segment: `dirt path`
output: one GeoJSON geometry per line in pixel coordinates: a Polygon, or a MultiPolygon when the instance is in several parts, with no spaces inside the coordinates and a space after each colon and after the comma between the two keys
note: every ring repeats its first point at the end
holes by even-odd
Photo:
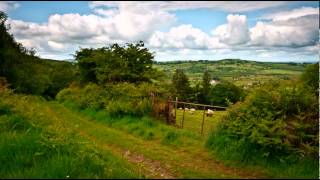
{"type": "Polygon", "coordinates": [[[105,144],[101,141],[96,138],[96,137],[88,135],[86,132],[82,131],[78,133],[81,134],[79,135],[86,137],[95,142],[99,145],[100,148],[103,148],[107,150],[111,150],[114,153],[124,158],[128,161],[134,164],[139,167],[139,171],[147,177],[145,178],[151,178],[160,179],[158,178],[165,179],[173,179],[177,177],[173,176],[169,169],[168,168],[162,166],[162,164],[158,161],[153,160],[145,157],[144,155],[135,153],[130,151],[131,150],[125,150],[115,146],[105,144]]]}

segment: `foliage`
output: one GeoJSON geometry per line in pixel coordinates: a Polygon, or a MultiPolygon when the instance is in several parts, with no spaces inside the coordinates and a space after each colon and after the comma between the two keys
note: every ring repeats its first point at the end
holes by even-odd
{"type": "Polygon", "coordinates": [[[191,92],[191,88],[190,87],[188,78],[184,73],[182,69],[176,69],[176,70],[172,78],[173,93],[175,97],[176,96],[181,100],[188,100],[192,97],[190,97],[191,92]]]}
{"type": "Polygon", "coordinates": [[[79,108],[83,109],[90,108],[98,110],[99,109],[104,109],[112,116],[122,116],[126,115],[141,116],[148,115],[151,111],[151,104],[150,93],[152,92],[156,94],[160,97],[167,93],[165,90],[154,85],[149,83],[142,83],[138,85],[130,83],[126,83],[108,84],[103,87],[92,83],[90,83],[85,86],[81,87],[75,84],[59,92],[55,99],[61,102],[72,102],[76,104],[79,108]]]}
{"type": "Polygon", "coordinates": [[[153,56],[148,49],[144,47],[144,43],[141,41],[135,44],[129,43],[124,47],[114,44],[108,47],[104,47],[96,49],[90,48],[86,48],[76,51],[75,58],[77,61],[81,78],[82,83],[91,82],[101,84],[113,82],[137,82],[150,81],[150,77],[147,77],[155,71],[152,70],[153,56]]]}
{"type": "Polygon", "coordinates": [[[72,64],[68,62],[60,62],[48,60],[44,60],[34,56],[35,52],[34,50],[29,50],[22,46],[22,44],[18,43],[14,40],[13,36],[8,33],[8,28],[5,23],[8,17],[2,12],[0,12],[0,76],[5,77],[9,83],[11,88],[15,89],[16,92],[22,93],[42,95],[46,97],[54,97],[58,91],[67,86],[71,81],[75,79],[75,70],[72,64]]]}
{"type": "Polygon", "coordinates": [[[223,82],[219,83],[212,88],[211,89],[209,96],[208,94],[209,98],[210,104],[214,105],[223,106],[228,106],[231,104],[241,100],[244,96],[245,95],[243,90],[235,85],[229,82],[223,82]]]}
{"type": "Polygon", "coordinates": [[[183,69],[185,74],[188,76],[190,83],[191,87],[195,86],[198,82],[202,82],[203,74],[207,69],[212,75],[213,80],[220,81],[228,81],[238,86],[243,86],[251,89],[252,87],[247,85],[259,81],[262,83],[266,82],[270,80],[279,80],[284,78],[289,79],[293,79],[300,75],[309,63],[299,63],[263,62],[259,62],[251,60],[226,59],[228,60],[219,60],[215,61],[207,60],[189,61],[169,62],[158,62],[153,65],[153,67],[162,70],[169,77],[164,80],[170,82],[172,76],[177,68],[183,69]]]}
{"type": "Polygon", "coordinates": [[[315,63],[315,64],[308,65],[306,69],[303,74],[302,74],[300,79],[304,84],[306,87],[310,87],[313,92],[319,93],[319,63],[315,63]]]}
{"type": "Polygon", "coordinates": [[[299,83],[292,81],[278,81],[265,84],[251,92],[246,98],[244,102],[240,102],[232,106],[228,111],[228,115],[225,117],[217,131],[212,133],[207,142],[207,146],[214,152],[228,159],[236,159],[246,163],[261,164],[266,167],[275,166],[277,170],[285,168],[290,169],[297,172],[287,172],[290,173],[297,173],[297,176],[305,177],[303,173],[311,174],[313,177],[318,169],[317,161],[319,157],[318,153],[319,143],[319,121],[318,117],[319,111],[318,97],[303,83],[299,83]],[[298,168],[304,167],[303,172],[298,168]],[[292,166],[289,164],[297,164],[292,166]],[[309,164],[306,166],[301,164],[309,164]]]}
{"type": "Polygon", "coordinates": [[[210,79],[211,81],[211,76],[208,70],[206,70],[203,75],[202,80],[202,88],[201,99],[202,103],[207,104],[211,103],[210,102],[209,97],[209,93],[211,88],[210,79]]]}

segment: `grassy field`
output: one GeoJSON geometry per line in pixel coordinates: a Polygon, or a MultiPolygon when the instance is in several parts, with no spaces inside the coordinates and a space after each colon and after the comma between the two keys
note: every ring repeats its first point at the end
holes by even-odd
{"type": "Polygon", "coordinates": [[[221,80],[227,80],[232,82],[240,86],[248,86],[248,84],[258,83],[262,83],[270,80],[281,79],[286,79],[295,78],[299,76],[305,68],[306,64],[284,63],[276,63],[260,62],[240,60],[221,60],[217,61],[201,61],[179,62],[166,62],[155,64],[154,67],[163,70],[168,76],[168,82],[172,79],[170,79],[176,68],[183,69],[191,82],[191,85],[195,85],[196,83],[201,81],[204,70],[208,69],[212,76],[221,80]]]}
{"type": "Polygon", "coordinates": [[[146,117],[142,118],[126,117],[113,119],[109,117],[102,111],[85,110],[81,111],[74,109],[72,105],[64,105],[54,102],[48,102],[38,97],[14,95],[6,96],[1,96],[1,115],[0,121],[2,126],[0,145],[1,163],[0,178],[84,178],[88,177],[95,178],[221,178],[243,178],[270,177],[257,167],[254,172],[247,168],[234,168],[226,166],[215,160],[204,146],[205,138],[194,132],[169,126],[146,117]]]}
{"type": "MultiPolygon", "coordinates": [[[[204,145],[208,135],[200,136],[199,131],[201,126],[202,114],[200,110],[192,115],[187,111],[183,129],[167,125],[149,117],[140,118],[128,116],[120,118],[112,118],[104,111],[97,111],[90,109],[81,110],[72,104],[63,104],[53,101],[47,101],[39,97],[0,93],[0,135],[0,178],[7,178],[140,178],[270,178],[274,177],[286,178],[295,177],[294,173],[281,174],[272,172],[259,166],[236,166],[232,163],[226,164],[216,158],[204,145]]],[[[212,117],[205,117],[205,132],[217,125],[225,111],[219,111],[212,117]]],[[[182,112],[180,110],[176,113],[180,116],[182,112]]],[[[311,177],[307,173],[305,177],[311,177]]]]}
{"type": "MultiPolygon", "coordinates": [[[[202,125],[203,117],[203,110],[197,110],[193,113],[187,110],[185,111],[184,120],[183,119],[183,112],[182,108],[177,110],[176,122],[177,126],[181,127],[182,125],[182,120],[183,122],[183,129],[186,129],[191,131],[197,133],[201,134],[202,125]]],[[[208,135],[216,126],[220,121],[222,117],[226,114],[226,111],[214,111],[214,115],[211,117],[204,116],[203,135],[208,135]]]]}

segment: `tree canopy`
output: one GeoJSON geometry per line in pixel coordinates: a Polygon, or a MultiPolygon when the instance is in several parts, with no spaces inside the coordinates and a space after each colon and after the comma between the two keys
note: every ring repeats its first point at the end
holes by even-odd
{"type": "Polygon", "coordinates": [[[138,82],[151,81],[148,75],[152,69],[153,60],[154,56],[148,49],[144,47],[144,43],[141,41],[137,43],[129,43],[125,46],[121,46],[118,44],[113,44],[108,47],[104,47],[95,49],[91,48],[86,48],[76,51],[75,58],[77,62],[81,78],[81,82],[92,82],[100,84],[115,82],[138,82]]]}

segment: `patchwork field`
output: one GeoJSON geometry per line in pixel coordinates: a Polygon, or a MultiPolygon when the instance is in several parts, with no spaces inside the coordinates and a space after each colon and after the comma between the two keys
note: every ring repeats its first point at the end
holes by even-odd
{"type": "Polygon", "coordinates": [[[230,81],[239,86],[250,86],[255,83],[263,83],[270,80],[285,79],[293,79],[298,77],[302,73],[306,66],[306,64],[290,63],[275,63],[261,62],[249,61],[233,59],[225,59],[227,60],[211,61],[202,61],[166,62],[155,64],[154,67],[163,70],[167,75],[167,81],[170,81],[175,69],[183,69],[189,78],[191,85],[195,85],[197,82],[201,82],[204,70],[208,69],[213,79],[222,80],[226,80],[230,81]]]}

